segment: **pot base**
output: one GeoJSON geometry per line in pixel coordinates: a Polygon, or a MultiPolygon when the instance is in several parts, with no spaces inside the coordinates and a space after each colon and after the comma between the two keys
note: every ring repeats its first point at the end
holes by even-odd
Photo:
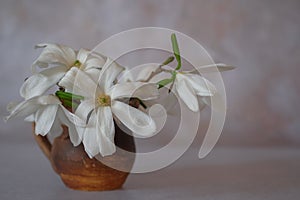
{"type": "Polygon", "coordinates": [[[75,190],[88,191],[103,191],[120,189],[124,183],[128,175],[123,173],[118,175],[116,174],[112,176],[108,176],[106,175],[102,177],[96,177],[75,175],[65,174],[60,174],[60,176],[65,185],[70,188],[75,190]]]}

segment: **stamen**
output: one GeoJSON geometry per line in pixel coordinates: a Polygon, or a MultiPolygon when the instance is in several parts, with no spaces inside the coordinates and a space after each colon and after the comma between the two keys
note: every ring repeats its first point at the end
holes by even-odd
{"type": "Polygon", "coordinates": [[[75,68],[76,67],[80,67],[82,63],[78,60],[77,59],[74,63],[75,68]]]}
{"type": "Polygon", "coordinates": [[[110,96],[103,94],[104,95],[99,95],[97,98],[97,102],[98,106],[102,106],[102,107],[106,106],[110,106],[111,104],[111,100],[110,96]]]}

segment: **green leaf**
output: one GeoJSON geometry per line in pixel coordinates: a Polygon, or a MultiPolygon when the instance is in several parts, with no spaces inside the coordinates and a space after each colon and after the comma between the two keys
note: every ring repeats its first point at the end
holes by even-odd
{"type": "Polygon", "coordinates": [[[158,84],[158,89],[159,89],[174,81],[174,79],[172,78],[168,79],[164,79],[160,81],[156,84],[158,84]]]}
{"type": "Polygon", "coordinates": [[[173,49],[173,52],[178,64],[177,65],[176,70],[179,70],[181,67],[181,58],[179,50],[179,48],[177,40],[175,33],[174,32],[171,36],[172,45],[173,49]]]}
{"type": "Polygon", "coordinates": [[[84,98],[83,96],[77,95],[67,92],[62,91],[58,91],[55,93],[60,99],[75,100],[83,100],[84,98]]]}

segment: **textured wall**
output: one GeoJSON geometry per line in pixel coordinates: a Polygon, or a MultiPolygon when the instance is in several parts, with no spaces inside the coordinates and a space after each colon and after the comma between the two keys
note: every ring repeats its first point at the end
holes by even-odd
{"type": "MultiPolygon", "coordinates": [[[[9,101],[18,99],[18,89],[26,76],[30,73],[29,67],[38,54],[32,47],[39,42],[50,42],[63,43],[76,48],[82,47],[91,48],[112,34],[135,27],[150,26],[166,27],[180,31],[194,38],[206,47],[215,60],[238,66],[237,70],[223,74],[227,92],[229,105],[227,119],[221,143],[233,145],[261,145],[280,144],[291,145],[300,144],[300,106],[298,105],[300,92],[300,81],[298,77],[300,72],[300,2],[296,0],[281,1],[277,0],[229,0],[225,1],[213,0],[207,1],[193,0],[145,1],[147,0],[125,1],[118,0],[112,1],[99,1],[53,0],[49,1],[33,0],[1,0],[0,5],[0,90],[1,94],[0,107],[1,116],[6,114],[6,105],[9,101]]],[[[8,135],[23,135],[21,139],[30,138],[28,132],[29,124],[25,125],[20,119],[5,124],[0,121],[0,139],[9,139],[8,135]],[[25,129],[25,133],[15,133],[25,129]]]]}

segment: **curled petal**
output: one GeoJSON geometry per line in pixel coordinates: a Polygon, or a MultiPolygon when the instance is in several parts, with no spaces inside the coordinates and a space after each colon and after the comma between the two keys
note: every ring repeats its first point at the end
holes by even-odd
{"type": "Polygon", "coordinates": [[[118,101],[114,101],[112,104],[111,108],[114,115],[128,128],[134,133],[141,136],[146,137],[152,136],[155,132],[156,130],[156,126],[152,118],[146,114],[141,111],[126,104],[118,101]]]}

